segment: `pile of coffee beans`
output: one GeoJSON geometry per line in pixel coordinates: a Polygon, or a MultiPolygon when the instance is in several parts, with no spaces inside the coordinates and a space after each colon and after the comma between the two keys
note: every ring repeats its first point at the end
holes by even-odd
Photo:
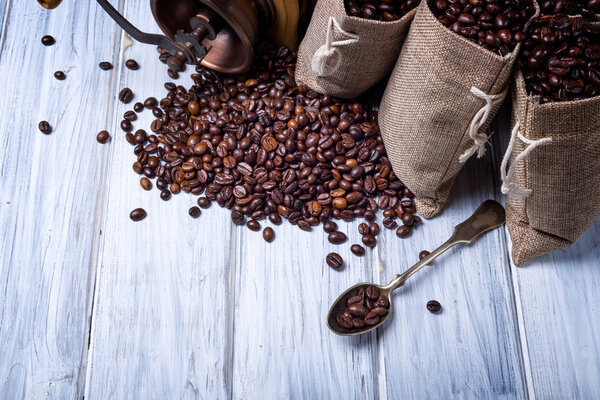
{"type": "Polygon", "coordinates": [[[341,327],[345,329],[359,329],[368,326],[376,325],[380,320],[384,316],[389,312],[389,301],[387,297],[380,294],[379,290],[376,286],[370,285],[358,289],[356,294],[348,299],[346,303],[347,307],[342,313],[335,316],[336,320],[341,327]]]}
{"type": "Polygon", "coordinates": [[[528,93],[539,96],[539,103],[578,100],[600,95],[600,30],[598,26],[594,26],[581,17],[570,17],[565,14],[559,14],[539,17],[533,21],[527,38],[524,42],[518,61],[518,67],[522,70],[528,93]]]}
{"type": "Polygon", "coordinates": [[[430,4],[430,8],[439,21],[454,32],[487,49],[498,53],[503,56],[511,52],[517,44],[525,39],[525,26],[527,22],[535,13],[534,0],[433,0],[430,4]]]}
{"type": "Polygon", "coordinates": [[[541,15],[545,15],[566,14],[574,16],[578,15],[582,15],[589,18],[595,14],[600,13],[600,0],[540,0],[539,3],[541,15]]]}
{"type": "MultiPolygon", "coordinates": [[[[412,194],[393,173],[373,114],[361,102],[343,101],[296,85],[294,78],[296,55],[285,47],[275,48],[263,42],[256,49],[256,59],[252,70],[244,76],[225,76],[201,67],[192,75],[195,85],[189,90],[170,82],[166,83],[167,95],[159,101],[148,99],[143,105],[152,107],[156,119],[152,122],[150,134],[141,129],[131,133],[131,122],[125,119],[122,127],[137,156],[133,170],[154,179],[164,201],[181,192],[204,194],[203,201],[216,201],[219,205],[230,209],[233,223],[246,226],[254,230],[261,229],[258,221],[267,217],[275,224],[280,224],[282,217],[307,232],[322,221],[332,245],[347,242],[347,237],[330,218],[351,221],[359,217],[373,223],[378,209],[384,209],[388,219],[403,218],[404,236],[408,234],[417,221],[412,194]]],[[[363,243],[374,247],[376,232],[370,231],[363,243]]],[[[273,240],[272,233],[265,233],[265,241],[273,240]]],[[[130,100],[131,94],[127,91],[121,100],[130,100]]]]}
{"type": "Polygon", "coordinates": [[[345,0],[344,4],[348,15],[356,17],[374,20],[389,21],[397,20],[419,5],[420,0],[345,0]]]}

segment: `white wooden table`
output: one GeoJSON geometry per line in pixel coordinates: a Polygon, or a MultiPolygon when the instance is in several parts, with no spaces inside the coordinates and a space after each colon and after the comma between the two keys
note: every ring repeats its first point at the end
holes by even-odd
{"type": "MultiPolygon", "coordinates": [[[[488,234],[472,247],[452,250],[408,282],[395,297],[394,319],[375,332],[358,338],[341,338],[330,333],[323,322],[329,303],[346,287],[360,281],[384,282],[416,261],[419,250],[434,248],[448,237],[454,224],[467,217],[484,198],[503,200],[498,190],[498,165],[509,134],[505,109],[495,125],[492,149],[484,159],[470,161],[458,180],[444,215],[423,224],[409,239],[401,240],[385,229],[376,248],[361,259],[351,255],[349,245],[359,241],[356,223],[340,225],[351,239],[345,246],[330,246],[320,229],[308,234],[286,223],[276,229],[276,242],[267,245],[259,234],[231,224],[228,212],[214,205],[195,221],[186,214],[195,198],[180,194],[165,204],[156,192],[143,192],[131,167],[134,157],[118,126],[126,107],[116,100],[120,88],[133,87],[137,100],[164,95],[165,67],[158,63],[156,49],[130,42],[94,2],[67,1],[52,13],[42,9],[32,0],[0,0],[0,381],[0,399],[124,399],[202,398],[207,399],[401,399],[570,398],[597,399],[600,395],[600,223],[596,223],[577,244],[518,269],[509,260],[510,239],[503,229],[488,234]],[[324,255],[335,249],[350,264],[342,271],[334,271],[324,265],[324,255]],[[145,207],[150,215],[141,223],[132,223],[127,215],[135,207],[145,207]],[[445,308],[438,316],[425,311],[425,302],[437,298],[445,308]],[[107,146],[94,141],[97,131],[107,128],[114,137],[107,146]],[[39,120],[49,120],[55,131],[47,137],[36,130],[39,120]],[[137,72],[123,68],[125,59],[136,58],[142,67],[137,72]],[[43,47],[39,39],[49,33],[58,39],[53,47],[43,47]],[[96,65],[107,59],[116,69],[102,72],[96,65]],[[52,77],[54,70],[65,70],[68,79],[61,82],[52,77]]],[[[147,1],[119,1],[118,8],[143,29],[157,31],[147,1]]],[[[148,111],[134,125],[147,128],[152,118],[148,111]]],[[[186,74],[179,81],[188,86],[192,83],[186,74]]]]}

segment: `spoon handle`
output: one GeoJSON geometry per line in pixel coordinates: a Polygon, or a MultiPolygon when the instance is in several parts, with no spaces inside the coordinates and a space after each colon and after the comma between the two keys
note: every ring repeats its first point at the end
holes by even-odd
{"type": "Polygon", "coordinates": [[[389,284],[384,287],[384,289],[394,290],[404,284],[408,278],[453,246],[460,243],[471,243],[482,234],[486,232],[502,225],[505,221],[505,210],[499,203],[493,200],[485,200],[469,218],[455,227],[451,238],[410,268],[401,274],[397,274],[389,284]]]}

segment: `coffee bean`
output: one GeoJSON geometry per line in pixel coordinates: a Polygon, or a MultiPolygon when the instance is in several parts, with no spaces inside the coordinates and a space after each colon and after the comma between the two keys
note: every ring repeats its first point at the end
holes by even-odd
{"type": "Polygon", "coordinates": [[[430,253],[429,251],[425,250],[424,250],[419,253],[419,260],[421,260],[428,256],[430,253]]]}
{"type": "Polygon", "coordinates": [[[343,265],[343,259],[338,253],[332,252],[333,253],[329,253],[326,257],[326,262],[328,266],[334,269],[338,269],[342,267],[343,265]]]}
{"type": "Polygon", "coordinates": [[[197,218],[201,215],[201,211],[199,207],[195,206],[192,206],[188,211],[189,215],[193,218],[197,218]]]}
{"type": "Polygon", "coordinates": [[[368,233],[373,236],[377,236],[378,235],[380,231],[380,227],[379,226],[376,222],[371,222],[369,225],[369,231],[368,233]]]}
{"type": "Polygon", "coordinates": [[[133,108],[136,113],[139,113],[143,111],[144,109],[144,105],[140,102],[136,102],[133,108]]]}
{"type": "Polygon", "coordinates": [[[135,208],[130,214],[130,219],[134,221],[140,221],[144,219],[147,215],[146,211],[142,208],[135,208]]]}
{"type": "Polygon", "coordinates": [[[129,110],[124,113],[123,118],[130,121],[134,121],[137,120],[137,115],[133,110],[129,110]]]}
{"type": "Polygon", "coordinates": [[[364,247],[358,244],[353,244],[351,247],[351,252],[357,256],[363,256],[365,252],[365,251],[364,247]]]}
{"type": "Polygon", "coordinates": [[[343,243],[347,241],[347,237],[343,232],[337,231],[335,231],[328,234],[328,241],[333,244],[338,245],[343,243]]]}
{"type": "MultiPolygon", "coordinates": [[[[145,108],[150,109],[151,109],[155,108],[158,103],[157,99],[154,97],[149,97],[143,103],[145,108]]],[[[159,115],[158,119],[160,117],[159,115]]]]}
{"type": "Polygon", "coordinates": [[[392,219],[388,218],[385,218],[382,222],[385,228],[390,229],[395,229],[397,226],[398,225],[396,221],[392,219]]]}
{"type": "Polygon", "coordinates": [[[365,223],[360,223],[358,227],[358,232],[362,235],[370,234],[369,233],[369,224],[365,223]]]}
{"type": "Polygon", "coordinates": [[[243,225],[245,222],[245,218],[243,214],[241,212],[233,211],[231,214],[232,222],[236,225],[243,225]]]}
{"type": "Polygon", "coordinates": [[[348,15],[360,18],[381,20],[382,21],[393,21],[399,19],[413,9],[418,6],[419,2],[418,0],[400,0],[396,1],[384,0],[345,0],[344,3],[348,15]]]}
{"type": "Polygon", "coordinates": [[[133,93],[131,89],[129,88],[125,88],[121,90],[119,94],[119,100],[124,103],[126,104],[130,102],[133,98],[133,93]]]}
{"type": "Polygon", "coordinates": [[[104,61],[99,63],[99,68],[103,70],[111,70],[113,67],[113,65],[109,62],[104,61]]]}
{"type": "Polygon", "coordinates": [[[249,229],[253,231],[259,231],[261,228],[261,226],[259,222],[253,219],[250,219],[246,224],[249,229]]]}
{"type": "Polygon", "coordinates": [[[46,35],[42,37],[41,42],[44,46],[52,46],[54,43],[55,45],[55,40],[53,36],[49,35],[46,35]]]}
{"type": "Polygon", "coordinates": [[[167,189],[163,189],[160,194],[160,198],[165,201],[169,200],[171,197],[171,192],[167,189]]]}
{"type": "Polygon", "coordinates": [[[168,69],[168,75],[170,78],[175,80],[179,78],[179,74],[176,72],[170,69],[168,69]]]}
{"type": "Polygon", "coordinates": [[[362,242],[367,246],[372,248],[373,247],[377,244],[377,240],[375,237],[375,236],[367,234],[367,235],[362,236],[362,242]]]}
{"type": "Polygon", "coordinates": [[[411,233],[411,229],[410,227],[405,225],[401,225],[401,226],[397,228],[396,233],[397,236],[401,238],[403,238],[407,236],[411,233]]]}
{"type": "Polygon", "coordinates": [[[146,177],[142,177],[140,180],[140,184],[143,189],[147,191],[151,190],[152,186],[152,184],[150,180],[146,177]]]}
{"type": "Polygon", "coordinates": [[[98,143],[104,144],[110,139],[110,135],[108,131],[104,130],[101,130],[97,135],[96,139],[98,143]]]}
{"type": "Polygon", "coordinates": [[[434,300],[429,300],[431,301],[428,301],[426,306],[429,311],[433,313],[438,313],[441,309],[441,305],[438,301],[434,300]]]}
{"type": "Polygon", "coordinates": [[[125,132],[131,131],[131,130],[133,127],[130,121],[125,119],[121,121],[120,125],[121,129],[125,132]]]}
{"type": "Polygon", "coordinates": [[[42,121],[38,124],[38,128],[42,133],[46,134],[50,134],[52,130],[52,129],[50,125],[47,121],[42,121]]]}
{"type": "Polygon", "coordinates": [[[62,80],[66,79],[66,74],[62,71],[57,71],[54,73],[54,77],[58,80],[62,80]]]}
{"type": "Polygon", "coordinates": [[[204,209],[210,208],[211,202],[207,197],[199,197],[197,200],[197,202],[198,206],[204,209]]]}
{"type": "Polygon", "coordinates": [[[125,63],[126,67],[131,70],[137,70],[139,69],[139,65],[136,61],[132,59],[128,59],[125,63]]]}
{"type": "Polygon", "coordinates": [[[280,225],[282,223],[282,219],[280,215],[277,213],[274,212],[269,214],[269,219],[271,222],[272,223],[276,225],[280,225]]]}
{"type": "Polygon", "coordinates": [[[274,239],[275,235],[274,230],[270,227],[266,227],[263,231],[263,238],[266,242],[271,243],[274,239]]]}
{"type": "Polygon", "coordinates": [[[323,225],[323,229],[325,232],[330,233],[336,231],[338,227],[337,223],[336,223],[333,221],[326,221],[323,225]]]}

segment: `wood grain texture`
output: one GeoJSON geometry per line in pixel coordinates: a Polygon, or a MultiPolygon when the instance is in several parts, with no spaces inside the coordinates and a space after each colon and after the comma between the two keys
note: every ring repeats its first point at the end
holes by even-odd
{"type": "MultiPolygon", "coordinates": [[[[110,100],[115,106],[110,126],[113,137],[110,143],[103,218],[101,224],[100,256],[94,299],[93,317],[85,397],[89,399],[118,399],[131,397],[152,399],[225,398],[231,373],[228,362],[231,358],[229,339],[232,324],[229,318],[231,229],[227,212],[214,205],[198,219],[192,219],[187,212],[197,197],[183,193],[166,203],[159,198],[159,191],[146,192],[139,185],[139,177],[130,167],[136,159],[119,126],[123,113],[133,107],[134,102],[153,96],[161,98],[166,92],[162,84],[168,79],[165,65],[158,62],[156,48],[135,42],[128,47],[129,40],[124,34],[120,40],[121,52],[115,64],[118,75],[118,88],[131,87],[136,97],[128,106],[118,102],[115,93],[110,100]],[[129,212],[138,206],[147,209],[148,217],[140,222],[131,222],[129,212]],[[124,59],[136,59],[140,65],[140,70],[132,71],[124,67],[124,59]]],[[[142,30],[157,30],[147,2],[127,2],[123,14],[142,30]]],[[[147,110],[134,123],[135,129],[143,128],[150,132],[151,112],[147,110]]],[[[182,77],[179,81],[186,86],[191,86],[191,79],[182,77]]]]}
{"type": "Polygon", "coordinates": [[[102,75],[95,73],[96,56],[103,45],[111,47],[116,29],[94,8],[76,7],[74,2],[50,13],[33,2],[15,2],[10,6],[4,1],[0,8],[7,11],[0,62],[1,91],[0,102],[0,247],[0,399],[80,398],[83,381],[80,376],[87,347],[87,328],[90,304],[88,300],[89,286],[93,279],[94,238],[99,234],[96,226],[98,197],[101,192],[103,148],[95,142],[95,131],[106,120],[107,104],[97,100],[107,98],[111,90],[111,72],[102,75]],[[46,119],[53,126],[53,134],[46,136],[37,131],[38,121],[46,119]],[[39,40],[45,33],[57,37],[57,43],[50,47],[43,47],[39,40]],[[66,71],[67,79],[61,82],[53,78],[53,72],[60,69],[66,71]],[[103,32],[105,42],[94,43],[95,32],[103,32]]]}
{"type": "MultiPolygon", "coordinates": [[[[585,399],[597,399],[600,394],[600,320],[597,316],[600,302],[600,220],[597,220],[578,242],[569,247],[539,258],[524,267],[518,267],[511,262],[520,332],[524,346],[523,357],[530,398],[545,399],[570,398],[585,399]]],[[[499,120],[498,130],[502,133],[495,138],[494,145],[495,150],[494,161],[498,174],[502,155],[508,145],[510,128],[509,117],[499,120]]],[[[510,237],[506,230],[507,252],[510,252],[510,237]]]]}

